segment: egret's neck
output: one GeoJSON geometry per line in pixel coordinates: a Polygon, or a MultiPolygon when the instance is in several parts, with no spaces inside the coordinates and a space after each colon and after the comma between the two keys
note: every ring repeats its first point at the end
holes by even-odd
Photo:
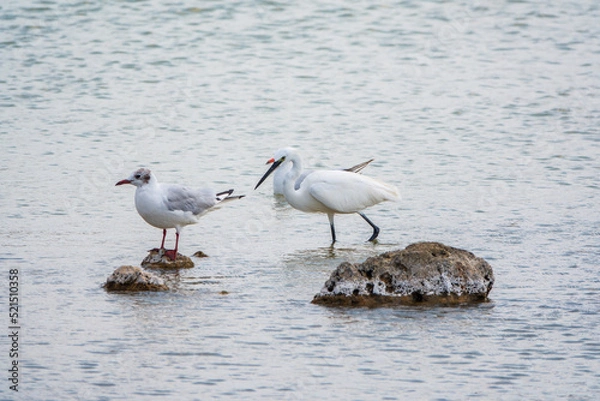
{"type": "Polygon", "coordinates": [[[283,184],[283,191],[284,195],[289,202],[296,195],[296,191],[294,187],[296,181],[302,173],[302,161],[298,158],[294,158],[286,163],[291,163],[291,167],[285,176],[283,184]]]}
{"type": "Polygon", "coordinates": [[[273,187],[275,194],[283,194],[283,189],[285,177],[291,168],[291,164],[289,163],[283,165],[276,169],[274,173],[273,187]]]}

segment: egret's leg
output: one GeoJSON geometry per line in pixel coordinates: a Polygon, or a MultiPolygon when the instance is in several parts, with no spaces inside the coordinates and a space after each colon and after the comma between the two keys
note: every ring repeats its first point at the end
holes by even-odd
{"type": "Polygon", "coordinates": [[[328,217],[330,224],[331,233],[332,237],[332,244],[336,242],[336,237],[334,223],[334,214],[328,213],[328,217]]]}
{"type": "Polygon", "coordinates": [[[368,241],[372,241],[376,239],[378,235],[380,230],[371,220],[366,217],[366,215],[360,212],[356,212],[373,228],[373,233],[371,237],[370,237],[368,241]]]}

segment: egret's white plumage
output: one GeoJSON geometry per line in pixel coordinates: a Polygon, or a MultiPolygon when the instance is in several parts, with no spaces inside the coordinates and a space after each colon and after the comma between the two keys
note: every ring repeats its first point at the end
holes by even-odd
{"type": "Polygon", "coordinates": [[[274,157],[268,161],[273,164],[256,185],[255,189],[274,171],[279,168],[283,168],[287,171],[283,179],[283,194],[287,202],[294,208],[308,213],[319,212],[328,214],[333,242],[336,241],[334,222],[334,214],[341,214],[358,213],[373,227],[373,234],[369,240],[373,240],[378,236],[379,228],[360,211],[384,201],[395,201],[399,199],[399,194],[395,187],[354,172],[342,170],[314,170],[299,180],[303,175],[302,161],[298,153],[289,147],[277,151],[274,157]]]}
{"type": "MultiPolygon", "coordinates": [[[[275,195],[283,195],[283,184],[286,174],[288,173],[292,166],[289,162],[288,164],[283,164],[278,168],[275,171],[273,175],[273,191],[275,195]]],[[[363,169],[374,160],[372,159],[358,164],[346,169],[341,171],[359,172],[363,169]]],[[[302,172],[300,176],[296,180],[294,185],[295,189],[298,189],[301,183],[307,175],[312,173],[313,171],[308,170],[302,172]]],[[[267,162],[267,164],[272,163],[276,160],[272,159],[267,162]]]]}
{"type": "Polygon", "coordinates": [[[135,206],[141,217],[149,224],[155,227],[163,229],[163,236],[160,250],[163,249],[167,230],[172,228],[176,229],[176,241],[175,248],[164,253],[175,260],[177,254],[179,237],[180,232],[184,226],[197,223],[201,216],[222,202],[233,199],[238,199],[244,196],[231,196],[233,189],[218,193],[208,188],[194,189],[174,184],[160,184],[154,175],[148,168],[140,168],[131,174],[129,178],[119,181],[116,185],[130,184],[136,186],[135,199],[135,206]]]}

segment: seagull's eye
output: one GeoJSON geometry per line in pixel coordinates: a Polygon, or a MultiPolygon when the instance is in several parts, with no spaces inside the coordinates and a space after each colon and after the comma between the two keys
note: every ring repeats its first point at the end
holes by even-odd
{"type": "Polygon", "coordinates": [[[141,174],[137,173],[139,174],[135,174],[134,177],[136,179],[140,179],[141,178],[141,174]]]}

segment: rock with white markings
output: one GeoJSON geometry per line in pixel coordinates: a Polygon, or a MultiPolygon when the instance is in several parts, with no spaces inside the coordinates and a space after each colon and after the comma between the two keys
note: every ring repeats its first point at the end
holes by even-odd
{"type": "Polygon", "coordinates": [[[163,291],[169,289],[165,283],[164,280],[152,273],[144,271],[140,267],[124,265],[118,268],[108,277],[104,287],[107,291],[163,291]]]}
{"type": "Polygon", "coordinates": [[[165,249],[152,249],[148,254],[141,263],[141,266],[145,268],[173,269],[188,268],[193,268],[194,264],[192,260],[188,257],[179,253],[178,252],[175,261],[165,255],[165,249]]]}
{"type": "Polygon", "coordinates": [[[388,252],[369,258],[362,264],[343,263],[338,266],[320,292],[313,299],[313,303],[327,305],[364,306],[374,306],[394,304],[455,304],[486,301],[494,282],[493,269],[484,259],[477,257],[470,252],[434,242],[422,242],[409,245],[405,249],[388,252]]]}

